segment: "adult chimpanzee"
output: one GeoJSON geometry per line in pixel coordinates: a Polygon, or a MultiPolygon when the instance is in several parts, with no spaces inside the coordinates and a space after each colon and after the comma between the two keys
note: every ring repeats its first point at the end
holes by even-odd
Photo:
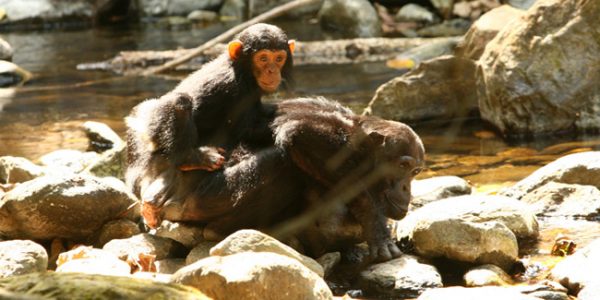
{"type": "MultiPolygon", "coordinates": [[[[141,169],[152,170],[139,178],[144,192],[160,200],[161,205],[145,212],[146,221],[156,223],[161,220],[200,222],[206,225],[205,232],[213,232],[223,236],[241,228],[253,228],[272,229],[279,224],[332,201],[346,210],[341,217],[346,221],[357,224],[362,230],[361,240],[367,240],[374,259],[387,260],[401,254],[392,241],[386,225],[386,217],[401,218],[406,212],[410,198],[410,182],[419,170],[423,161],[424,149],[418,136],[406,125],[371,117],[358,116],[336,103],[319,98],[304,98],[279,102],[272,126],[276,143],[274,147],[243,153],[222,169],[211,172],[193,171],[183,172],[169,164],[151,163],[163,159],[160,154],[135,146],[137,161],[133,161],[132,170],[141,165],[141,169]]],[[[298,234],[311,250],[320,242],[318,229],[310,224],[298,234]]],[[[148,119],[135,110],[130,118],[148,119]]]]}

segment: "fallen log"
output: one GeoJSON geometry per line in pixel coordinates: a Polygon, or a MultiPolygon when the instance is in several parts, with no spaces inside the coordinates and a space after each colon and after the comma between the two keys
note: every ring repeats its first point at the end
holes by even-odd
{"type": "MultiPolygon", "coordinates": [[[[450,40],[456,38],[362,38],[357,39],[322,41],[298,42],[294,54],[294,62],[295,66],[310,65],[345,64],[386,61],[407,50],[422,45],[450,40]]],[[[111,59],[102,62],[84,63],[77,66],[78,70],[106,70],[125,75],[134,75],[150,68],[162,65],[176,58],[189,54],[194,49],[177,49],[179,50],[156,51],[123,51],[111,59]]],[[[198,69],[204,63],[212,59],[225,50],[225,44],[218,44],[193,59],[178,66],[175,70],[189,71],[198,69]]]]}

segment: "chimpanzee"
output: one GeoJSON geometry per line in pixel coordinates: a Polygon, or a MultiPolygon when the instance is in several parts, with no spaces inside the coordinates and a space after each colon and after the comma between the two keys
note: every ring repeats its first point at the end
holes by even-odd
{"type": "MultiPolygon", "coordinates": [[[[137,152],[130,168],[136,175],[140,194],[159,200],[159,205],[144,209],[145,222],[156,224],[162,219],[177,221],[198,222],[205,225],[205,232],[213,232],[222,237],[236,230],[246,228],[272,229],[283,223],[327,202],[338,201],[337,196],[354,189],[339,205],[348,209],[344,217],[362,228],[362,240],[367,240],[374,259],[387,260],[402,254],[392,242],[386,224],[386,217],[401,218],[406,212],[410,198],[410,182],[419,170],[423,161],[424,149],[418,136],[406,125],[372,117],[358,116],[339,104],[320,98],[302,98],[277,103],[276,117],[271,124],[275,141],[274,146],[242,152],[220,169],[212,172],[196,171],[182,171],[171,164],[161,164],[161,154],[139,146],[135,143],[149,144],[137,138],[138,133],[133,133],[132,150],[137,152]]],[[[316,244],[314,227],[306,226],[311,238],[302,240],[316,244]]],[[[146,119],[137,109],[130,118],[146,119]]],[[[307,245],[310,250],[315,245],[307,245]]]]}

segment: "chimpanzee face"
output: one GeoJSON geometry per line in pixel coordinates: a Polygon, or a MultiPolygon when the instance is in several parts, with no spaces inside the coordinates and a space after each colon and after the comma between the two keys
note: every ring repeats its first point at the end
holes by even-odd
{"type": "Polygon", "coordinates": [[[277,90],[282,80],[281,71],[287,59],[287,52],[284,50],[274,50],[264,49],[258,51],[252,55],[252,73],[262,91],[266,93],[272,93],[277,90]]]}

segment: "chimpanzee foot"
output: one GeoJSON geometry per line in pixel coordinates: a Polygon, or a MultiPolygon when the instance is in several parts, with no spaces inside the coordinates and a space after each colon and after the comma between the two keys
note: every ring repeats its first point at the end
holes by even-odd
{"type": "Polygon", "coordinates": [[[402,255],[401,251],[395,244],[392,240],[384,240],[382,241],[375,242],[369,245],[370,257],[375,262],[383,262],[388,261],[394,258],[396,258],[402,255]]]}
{"type": "Polygon", "coordinates": [[[185,163],[179,166],[178,169],[185,172],[188,171],[200,170],[211,171],[215,171],[221,168],[225,162],[225,158],[224,156],[225,150],[221,148],[213,147],[202,147],[198,148],[198,153],[196,153],[198,158],[198,162],[194,163],[191,162],[185,163]]]}

